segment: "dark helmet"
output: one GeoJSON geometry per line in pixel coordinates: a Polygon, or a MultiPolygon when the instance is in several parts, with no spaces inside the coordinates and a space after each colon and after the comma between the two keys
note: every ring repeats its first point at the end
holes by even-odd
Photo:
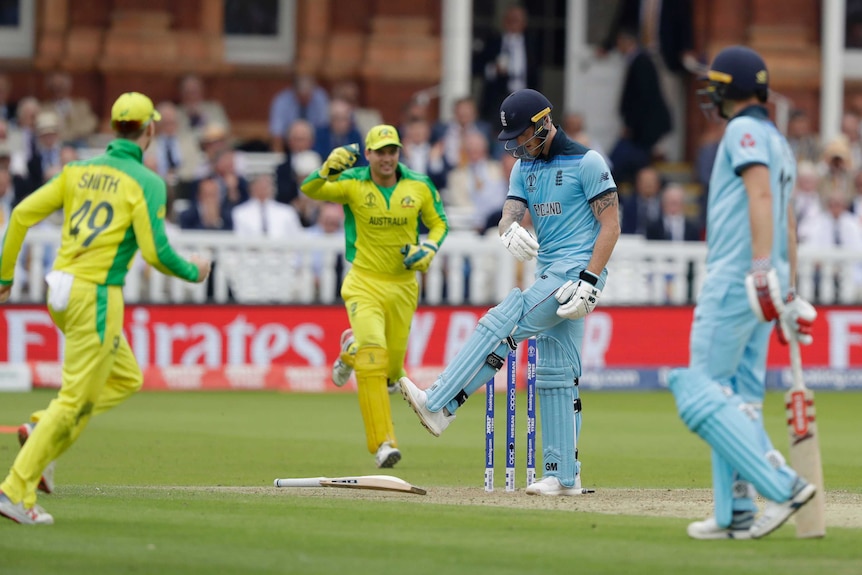
{"type": "Polygon", "coordinates": [[[510,94],[503,102],[500,109],[500,118],[503,128],[498,136],[498,140],[505,141],[515,139],[529,127],[535,124],[551,112],[552,104],[544,95],[534,89],[521,89],[510,94]]]}
{"type": "Polygon", "coordinates": [[[768,95],[768,73],[765,62],[757,52],[744,46],[732,46],[721,50],[714,59],[707,74],[708,85],[705,92],[713,106],[717,108],[721,117],[726,117],[723,109],[722,102],[730,100],[735,101],[747,99],[754,96],[761,102],[766,102],[768,95]]]}

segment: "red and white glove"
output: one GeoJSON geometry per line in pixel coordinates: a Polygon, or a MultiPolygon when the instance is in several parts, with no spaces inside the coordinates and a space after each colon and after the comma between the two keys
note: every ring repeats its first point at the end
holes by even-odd
{"type": "Polygon", "coordinates": [[[501,241],[517,260],[521,262],[534,259],[538,254],[539,244],[529,231],[524,228],[517,222],[513,222],[509,228],[500,236],[501,241]]]}
{"type": "Polygon", "coordinates": [[[750,307],[759,320],[763,322],[769,322],[779,319],[784,309],[784,303],[776,270],[772,267],[769,258],[759,258],[753,260],[751,270],[745,279],[745,285],[750,307]]]}
{"type": "Polygon", "coordinates": [[[783,312],[777,326],[778,339],[785,346],[791,339],[795,339],[802,345],[810,345],[813,341],[813,323],[817,316],[817,312],[813,305],[791,291],[786,298],[783,312]]]}

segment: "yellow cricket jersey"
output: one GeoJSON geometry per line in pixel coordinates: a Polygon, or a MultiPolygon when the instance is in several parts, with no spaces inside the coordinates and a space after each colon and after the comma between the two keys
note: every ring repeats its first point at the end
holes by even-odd
{"type": "Polygon", "coordinates": [[[427,177],[411,170],[399,163],[397,169],[397,184],[391,188],[382,188],[372,181],[369,167],[359,167],[345,170],[335,182],[328,182],[315,171],[303,181],[300,190],[311,198],[344,204],[346,257],[353,265],[365,270],[392,275],[415,274],[405,268],[401,251],[404,245],[419,243],[419,220],[429,229],[428,238],[440,246],[448,233],[448,224],[438,191],[427,177]]]}
{"type": "Polygon", "coordinates": [[[90,160],[70,163],[54,178],[27,197],[13,210],[0,251],[0,284],[12,284],[17,258],[27,230],[60,208],[64,210],[62,241],[53,268],[99,285],[122,285],[139,246],[146,261],[162,272],[190,281],[197,281],[197,267],[177,254],[168,243],[164,228],[166,191],[164,181],[157,175],[142,165],[142,151],[138,144],[118,138],[108,146],[106,153],[90,160]]]}

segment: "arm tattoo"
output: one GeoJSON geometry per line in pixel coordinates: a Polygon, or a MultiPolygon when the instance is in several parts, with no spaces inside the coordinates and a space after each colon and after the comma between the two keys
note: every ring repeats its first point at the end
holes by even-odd
{"type": "Polygon", "coordinates": [[[609,207],[616,207],[618,203],[618,195],[616,191],[614,191],[602,195],[592,201],[590,205],[597,220],[601,214],[609,207]]]}
{"type": "Polygon", "coordinates": [[[503,214],[501,222],[521,222],[525,214],[527,207],[524,202],[516,200],[506,200],[502,210],[503,214]]]}

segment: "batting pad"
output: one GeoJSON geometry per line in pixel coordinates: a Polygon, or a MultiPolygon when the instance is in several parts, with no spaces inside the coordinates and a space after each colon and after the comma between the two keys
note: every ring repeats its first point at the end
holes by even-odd
{"type": "Polygon", "coordinates": [[[573,405],[574,397],[573,391],[575,387],[553,388],[537,388],[539,401],[543,448],[543,462],[544,468],[543,477],[553,476],[558,478],[562,485],[566,487],[574,487],[575,477],[579,470],[579,463],[575,458],[576,441],[573,405]]]}
{"type": "Polygon", "coordinates": [[[362,415],[365,428],[368,449],[370,453],[374,454],[382,443],[388,441],[393,447],[397,447],[392,420],[390,398],[387,386],[388,354],[385,348],[377,346],[366,346],[358,349],[354,361],[360,410],[362,415]]]}
{"type": "Polygon", "coordinates": [[[523,313],[523,293],[515,287],[502,302],[490,310],[482,317],[473,333],[461,350],[427,391],[427,408],[435,413],[445,406],[452,414],[458,405],[454,399],[463,389],[469,395],[493,377],[499,368],[495,368],[488,363],[488,358],[492,352],[498,356],[504,364],[507,352],[505,343],[501,343],[513,333],[523,313]]]}
{"type": "Polygon", "coordinates": [[[669,386],[675,398],[680,416],[684,423],[708,443],[722,459],[738,472],[741,478],[751,482],[760,494],[775,501],[784,502],[790,495],[794,477],[789,469],[777,469],[771,465],[762,448],[760,425],[739,409],[742,400],[734,394],[728,395],[719,384],[712,381],[697,371],[681,369],[672,371],[669,377],[669,386]]]}

